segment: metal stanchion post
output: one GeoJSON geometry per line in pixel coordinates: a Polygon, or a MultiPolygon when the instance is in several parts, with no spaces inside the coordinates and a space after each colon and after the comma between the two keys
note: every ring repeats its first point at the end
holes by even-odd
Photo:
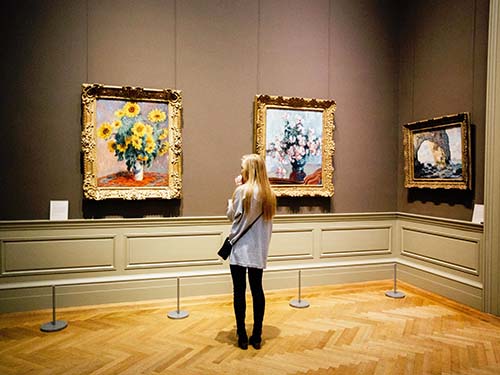
{"type": "Polygon", "coordinates": [[[391,298],[404,298],[405,296],[405,294],[403,292],[397,291],[397,265],[398,264],[394,263],[394,289],[385,293],[385,295],[391,298]]]}
{"type": "Polygon", "coordinates": [[[295,299],[289,302],[290,306],[297,308],[306,308],[310,306],[310,304],[306,301],[301,299],[301,270],[299,270],[298,277],[298,299],[295,299]]]}
{"type": "Polygon", "coordinates": [[[189,316],[189,313],[186,311],[181,311],[180,308],[180,280],[178,276],[177,278],[177,309],[176,311],[172,311],[168,313],[168,317],[172,319],[181,319],[185,318],[189,316]]]}
{"type": "Polygon", "coordinates": [[[40,330],[44,332],[50,332],[59,331],[67,327],[67,322],[62,320],[56,320],[56,298],[55,285],[52,285],[52,321],[44,324],[40,327],[40,330]]]}

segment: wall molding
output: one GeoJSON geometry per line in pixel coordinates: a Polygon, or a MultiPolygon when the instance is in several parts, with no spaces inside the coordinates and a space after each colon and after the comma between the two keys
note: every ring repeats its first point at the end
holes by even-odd
{"type": "MultiPolygon", "coordinates": [[[[382,213],[300,215],[284,215],[275,217],[268,264],[265,274],[266,289],[289,288],[297,285],[297,270],[303,270],[304,285],[316,285],[389,279],[393,277],[393,264],[397,263],[404,268],[403,276],[444,295],[475,307],[483,300],[483,268],[469,266],[482,263],[484,255],[481,250],[482,226],[464,221],[390,212],[382,213]],[[413,230],[415,244],[421,243],[419,236],[436,236],[423,239],[423,247],[413,254],[405,247],[404,230],[413,230]],[[462,241],[457,249],[458,262],[450,261],[449,254],[454,251],[455,241],[462,241]],[[432,241],[439,242],[441,249],[436,249],[432,241]],[[433,281],[428,283],[423,275],[428,275],[433,281]]],[[[173,297],[175,290],[171,281],[165,280],[182,277],[183,295],[231,293],[228,265],[216,256],[216,252],[230,228],[229,220],[219,217],[209,218],[196,218],[73,220],[65,222],[32,221],[0,223],[0,250],[12,239],[21,239],[28,244],[39,239],[65,239],[112,238],[115,244],[114,269],[88,272],[83,268],[76,279],[72,270],[48,270],[41,274],[33,272],[38,267],[36,257],[30,260],[32,267],[19,274],[5,274],[0,276],[0,311],[12,311],[44,308],[50,301],[44,288],[50,285],[64,286],[63,297],[57,302],[63,306],[116,302],[173,297]],[[112,287],[103,287],[107,283],[117,283],[112,287]],[[17,288],[29,286],[31,290],[17,288]]],[[[83,240],[77,255],[89,263],[99,255],[88,248],[88,254],[83,240]]],[[[40,262],[46,264],[52,249],[48,246],[40,251],[40,262]]],[[[2,266],[19,254],[2,252],[2,266]]],[[[22,255],[24,250],[20,247],[15,249],[22,255]]]]}
{"type": "Polygon", "coordinates": [[[434,291],[441,295],[476,309],[481,310],[483,305],[483,284],[445,272],[441,272],[432,267],[427,267],[414,262],[410,262],[400,259],[398,270],[398,279],[413,285],[425,290],[434,291]]]}
{"type": "MultiPolygon", "coordinates": [[[[44,219],[30,220],[8,220],[0,221],[0,227],[3,229],[24,229],[28,225],[33,229],[41,229],[96,228],[116,228],[117,224],[125,228],[130,227],[138,228],[143,227],[166,226],[170,227],[190,225],[193,226],[198,226],[220,224],[228,224],[231,222],[224,216],[200,216],[198,217],[181,217],[127,218],[85,219],[70,219],[63,221],[53,221],[44,219]]],[[[352,221],[358,221],[361,219],[378,220],[383,219],[395,219],[401,215],[405,215],[437,220],[461,222],[457,220],[430,217],[421,215],[405,214],[394,212],[363,212],[359,213],[336,213],[314,214],[297,214],[275,215],[274,223],[293,223],[316,222],[322,222],[329,219],[343,222],[352,221]]]]}
{"type": "MultiPolygon", "coordinates": [[[[416,259],[422,260],[474,275],[479,276],[480,254],[479,249],[475,255],[474,256],[476,267],[468,267],[453,261],[440,259],[438,254],[435,256],[430,256],[406,249],[404,240],[406,232],[411,233],[415,233],[418,235],[429,235],[438,239],[451,240],[449,241],[457,240],[466,243],[472,244],[476,247],[479,248],[480,240],[479,238],[475,238],[468,236],[458,235],[454,235],[433,230],[424,229],[403,225],[401,227],[401,254],[404,256],[412,257],[416,259]]],[[[456,255],[454,253],[454,259],[456,259],[456,255]]]]}
{"type": "Polygon", "coordinates": [[[485,272],[485,289],[484,310],[500,316],[500,276],[497,271],[500,263],[500,234],[498,229],[500,225],[500,197],[498,193],[500,186],[500,172],[498,168],[500,164],[500,114],[497,110],[500,106],[500,79],[498,75],[500,70],[500,0],[490,0],[488,44],[487,79],[486,102],[486,111],[485,160],[485,189],[484,193],[485,215],[484,241],[485,253],[483,260],[485,272]]]}
{"type": "Polygon", "coordinates": [[[0,257],[1,261],[0,270],[0,276],[48,275],[58,273],[92,272],[116,270],[116,254],[117,240],[115,234],[92,234],[88,235],[50,235],[32,236],[26,235],[22,236],[1,238],[0,243],[0,257]],[[100,246],[93,259],[86,259],[78,258],[65,262],[45,262],[53,266],[46,266],[42,263],[38,261],[38,266],[29,268],[29,262],[33,265],[37,262],[32,259],[38,253],[43,253],[44,257],[56,259],[63,258],[66,252],[70,251],[77,256],[78,249],[72,249],[73,246],[82,247],[91,244],[96,248],[99,243],[110,246],[100,246]],[[15,248],[25,249],[24,253],[19,254],[15,248]],[[20,262],[21,259],[25,259],[25,262],[20,262]]]}
{"type": "Polygon", "coordinates": [[[125,242],[125,270],[138,269],[164,268],[175,267],[219,265],[223,264],[214,252],[210,257],[198,257],[195,259],[189,259],[181,255],[192,253],[188,251],[179,252],[181,256],[173,256],[167,251],[161,251],[165,248],[182,248],[186,251],[186,242],[190,248],[197,245],[195,242],[202,242],[198,246],[210,246],[215,249],[225,238],[223,230],[216,230],[214,231],[184,231],[162,232],[156,231],[144,233],[127,233],[123,235],[125,242]],[[211,240],[211,244],[208,244],[209,240],[211,240]],[[154,242],[153,246],[150,242],[154,242]]]}

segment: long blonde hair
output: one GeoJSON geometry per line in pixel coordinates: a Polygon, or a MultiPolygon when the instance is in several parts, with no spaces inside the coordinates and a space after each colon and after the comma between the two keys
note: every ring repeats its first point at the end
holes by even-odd
{"type": "Polygon", "coordinates": [[[258,199],[262,202],[263,216],[265,220],[270,220],[274,217],[276,210],[276,196],[271,188],[267,174],[266,167],[264,160],[260,155],[254,154],[251,154],[242,156],[242,169],[241,173],[245,188],[244,191],[244,212],[249,212],[252,198],[257,189],[259,193],[258,199]]]}

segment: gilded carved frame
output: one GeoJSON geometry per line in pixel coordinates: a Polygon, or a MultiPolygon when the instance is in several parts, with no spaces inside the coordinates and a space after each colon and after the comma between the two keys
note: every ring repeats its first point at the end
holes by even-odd
{"type": "Polygon", "coordinates": [[[334,112],[336,108],[335,100],[311,99],[277,96],[257,95],[254,100],[254,152],[265,158],[268,175],[273,189],[278,196],[317,196],[330,197],[334,195],[333,174],[333,158],[335,147],[333,135],[334,131],[334,112]]]}
{"type": "Polygon", "coordinates": [[[403,125],[403,131],[405,183],[405,188],[457,189],[466,190],[471,188],[472,180],[471,175],[470,114],[464,112],[411,123],[403,125]]]}
{"type": "Polygon", "coordinates": [[[182,96],[180,91],[168,89],[150,89],[126,86],[121,87],[98,84],[82,84],[82,120],[83,188],[84,198],[93,200],[114,199],[124,199],[129,200],[153,198],[160,199],[181,199],[182,179],[182,96]]]}

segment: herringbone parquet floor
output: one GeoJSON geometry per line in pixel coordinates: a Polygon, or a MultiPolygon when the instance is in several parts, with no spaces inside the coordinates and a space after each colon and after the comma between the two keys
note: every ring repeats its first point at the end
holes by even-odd
{"type": "MultiPolygon", "coordinates": [[[[303,290],[303,297],[312,305],[305,309],[292,309],[287,303],[297,295],[295,290],[268,292],[262,349],[258,351],[250,347],[246,352],[236,347],[231,295],[184,299],[180,307],[191,314],[184,320],[169,320],[166,314],[175,309],[175,300],[62,309],[58,310],[58,318],[68,321],[69,326],[61,332],[44,333],[39,330],[40,325],[50,320],[50,310],[0,315],[0,374],[310,374],[500,374],[500,319],[477,311],[402,283],[399,288],[407,294],[406,298],[398,300],[385,297],[384,292],[391,289],[391,282],[372,282],[360,284],[308,288],[303,290]]],[[[251,299],[249,301],[247,321],[251,322],[251,299]]]]}

